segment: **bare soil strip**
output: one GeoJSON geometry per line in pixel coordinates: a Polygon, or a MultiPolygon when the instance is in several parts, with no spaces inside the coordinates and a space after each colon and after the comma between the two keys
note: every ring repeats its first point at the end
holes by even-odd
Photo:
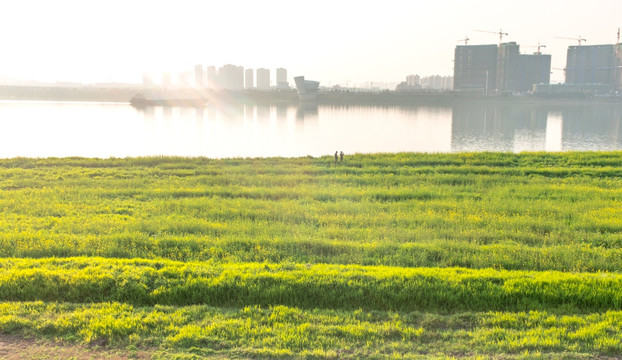
{"type": "Polygon", "coordinates": [[[134,352],[107,349],[96,346],[77,345],[58,342],[53,342],[34,339],[26,339],[18,336],[2,334],[0,332],[0,359],[7,360],[39,359],[42,360],[63,359],[86,360],[105,360],[138,359],[151,359],[151,354],[143,350],[134,352]]]}

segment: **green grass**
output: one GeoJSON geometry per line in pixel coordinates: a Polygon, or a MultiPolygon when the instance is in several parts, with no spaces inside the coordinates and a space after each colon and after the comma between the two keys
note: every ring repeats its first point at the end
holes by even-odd
{"type": "Polygon", "coordinates": [[[0,327],[5,331],[33,336],[129,348],[159,348],[157,356],[163,358],[194,356],[218,356],[252,358],[288,358],[297,357],[317,359],[362,358],[395,358],[418,359],[485,356],[492,354],[497,358],[581,359],[618,356],[622,353],[622,311],[587,314],[563,315],[542,311],[516,312],[464,312],[446,315],[418,312],[351,311],[316,309],[308,310],[284,306],[249,306],[238,308],[211,307],[203,305],[138,307],[117,303],[79,304],[47,302],[0,303],[0,327]]]}
{"type": "Polygon", "coordinates": [[[165,258],[182,261],[220,259],[235,262],[280,262],[445,267],[496,268],[534,270],[589,271],[617,271],[622,260],[622,210],[618,204],[622,201],[621,168],[613,165],[622,158],[619,153],[515,154],[486,153],[446,155],[407,154],[351,156],[342,164],[332,165],[329,159],[240,159],[220,160],[160,158],[96,160],[92,159],[13,159],[0,161],[0,255],[5,257],[92,256],[132,258],[165,258]]]}
{"type": "Polygon", "coordinates": [[[37,259],[6,259],[0,263],[0,301],[59,301],[75,303],[116,301],[139,306],[160,304],[165,305],[184,305],[203,304],[217,306],[283,305],[303,308],[380,310],[385,311],[428,311],[444,313],[459,311],[503,311],[562,310],[567,313],[622,310],[622,274],[610,273],[576,273],[493,270],[472,270],[461,268],[421,268],[365,267],[354,265],[309,265],[254,263],[189,263],[158,260],[115,260],[99,258],[37,259]]]}
{"type": "Polygon", "coordinates": [[[265,358],[427,358],[495,356],[499,358],[592,358],[620,356],[622,290],[622,152],[553,153],[374,154],[346,156],[343,163],[334,164],[332,158],[208,159],[203,158],[57,159],[0,159],[0,301],[0,333],[123,347],[155,348],[161,358],[242,357],[265,358]]]}

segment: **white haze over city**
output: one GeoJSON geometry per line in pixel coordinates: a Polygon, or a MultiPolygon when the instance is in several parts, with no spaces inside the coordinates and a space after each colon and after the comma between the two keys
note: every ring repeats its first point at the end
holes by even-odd
{"type": "Polygon", "coordinates": [[[269,1],[127,1],[111,0],[73,1],[65,0],[49,1],[23,0],[0,2],[0,32],[1,36],[0,77],[41,81],[102,82],[141,82],[143,72],[177,72],[189,69],[196,64],[220,66],[230,64],[251,68],[287,68],[290,83],[293,76],[302,75],[326,84],[356,85],[371,81],[400,82],[409,74],[430,75],[453,75],[453,57],[455,48],[465,36],[470,38],[469,44],[494,44],[499,42],[499,29],[510,34],[502,40],[519,42],[522,54],[535,52],[538,43],[546,45],[542,52],[552,54],[552,81],[562,81],[567,47],[579,42],[559,37],[587,39],[586,45],[615,43],[617,30],[622,24],[622,0],[595,0],[590,2],[570,0],[548,0],[400,1],[396,0],[374,1],[269,1]]]}

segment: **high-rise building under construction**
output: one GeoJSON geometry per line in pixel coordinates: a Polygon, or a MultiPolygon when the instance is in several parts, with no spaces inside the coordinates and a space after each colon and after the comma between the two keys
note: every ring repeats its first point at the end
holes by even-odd
{"type": "Polygon", "coordinates": [[[454,89],[462,91],[469,90],[477,90],[488,94],[494,91],[498,92],[531,91],[534,84],[544,83],[548,84],[550,80],[551,56],[538,53],[532,55],[520,54],[520,47],[515,41],[496,45],[467,45],[457,46],[455,52],[454,77],[454,89]]]}
{"type": "Polygon", "coordinates": [[[496,89],[500,91],[516,90],[518,85],[519,61],[520,52],[519,45],[515,42],[509,42],[507,43],[503,43],[499,45],[497,55],[497,66],[496,89]]]}
{"type": "Polygon", "coordinates": [[[550,84],[551,64],[552,57],[548,54],[534,53],[536,54],[521,54],[518,59],[519,63],[518,68],[518,79],[516,85],[516,90],[521,91],[532,91],[535,84],[550,84]]]}
{"type": "Polygon", "coordinates": [[[616,45],[595,45],[569,46],[567,52],[567,61],[565,71],[566,79],[565,84],[595,84],[608,85],[615,88],[618,79],[617,68],[620,64],[620,60],[616,58],[616,45]]]}
{"type": "Polygon", "coordinates": [[[454,79],[454,90],[474,90],[487,92],[495,89],[496,85],[497,63],[497,53],[498,49],[497,45],[460,45],[455,48],[454,79]]]}

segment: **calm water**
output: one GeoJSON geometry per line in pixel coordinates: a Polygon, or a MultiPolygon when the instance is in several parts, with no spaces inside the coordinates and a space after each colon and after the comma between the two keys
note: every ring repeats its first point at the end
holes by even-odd
{"type": "Polygon", "coordinates": [[[542,106],[481,104],[441,107],[320,106],[312,107],[211,104],[205,109],[156,107],[138,110],[126,104],[100,103],[0,101],[0,158],[23,156],[28,157],[59,157],[72,156],[95,157],[121,157],[163,155],[220,157],[315,156],[331,154],[338,150],[348,153],[392,152],[533,151],[605,150],[622,150],[622,107],[597,105],[550,108],[542,106]]]}

